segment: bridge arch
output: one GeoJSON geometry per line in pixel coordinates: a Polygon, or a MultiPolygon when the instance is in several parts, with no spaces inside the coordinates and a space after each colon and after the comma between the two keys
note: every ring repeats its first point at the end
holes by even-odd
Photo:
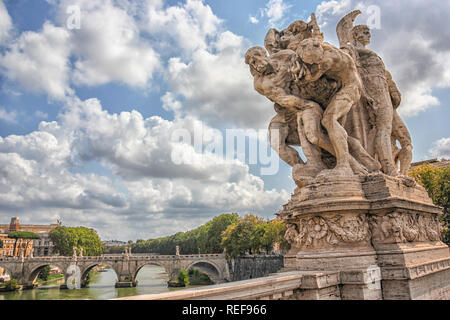
{"type": "Polygon", "coordinates": [[[197,260],[192,263],[187,267],[187,271],[192,268],[192,269],[197,270],[207,275],[214,283],[220,282],[223,277],[221,270],[217,264],[211,261],[203,260],[197,260]]]}
{"type": "Polygon", "coordinates": [[[12,270],[12,268],[8,267],[10,266],[6,264],[2,264],[0,261],[0,269],[1,267],[4,271],[4,273],[8,274],[11,278],[13,277],[12,270]]]}
{"type": "Polygon", "coordinates": [[[164,269],[168,276],[171,277],[171,276],[173,272],[172,268],[171,268],[163,263],[162,263],[155,261],[145,261],[141,263],[140,263],[137,265],[133,275],[133,280],[135,281],[140,270],[144,267],[149,265],[158,266],[164,269]]]}
{"type": "Polygon", "coordinates": [[[25,276],[25,281],[26,283],[31,285],[35,283],[39,274],[45,267],[49,266],[53,266],[57,267],[61,271],[64,276],[65,279],[66,275],[66,269],[67,269],[65,265],[56,262],[49,263],[45,262],[45,263],[34,264],[30,266],[29,272],[25,276]]]}
{"type": "Polygon", "coordinates": [[[83,266],[80,268],[81,274],[81,284],[84,288],[87,284],[87,278],[90,271],[94,268],[98,266],[105,265],[112,269],[116,275],[117,279],[118,282],[119,278],[119,272],[116,268],[116,267],[113,263],[106,261],[100,261],[96,262],[93,262],[83,266]]]}

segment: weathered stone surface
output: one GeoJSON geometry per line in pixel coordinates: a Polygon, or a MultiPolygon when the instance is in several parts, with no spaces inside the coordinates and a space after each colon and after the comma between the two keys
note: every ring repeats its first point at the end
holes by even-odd
{"type": "Polygon", "coordinates": [[[283,256],[256,255],[252,256],[247,256],[230,260],[228,260],[228,267],[230,275],[230,280],[235,281],[251,279],[263,277],[276,272],[284,267],[284,261],[283,256]]]}
{"type": "MultiPolygon", "coordinates": [[[[370,29],[366,26],[353,26],[354,20],[361,12],[357,10],[346,15],[337,26],[340,49],[325,42],[313,14],[309,23],[297,21],[284,30],[271,29],[266,36],[265,45],[270,55],[261,46],[248,49],[246,61],[254,78],[255,90],[275,103],[276,116],[269,126],[272,146],[286,162],[293,166],[293,178],[298,187],[279,215],[289,224],[285,237],[291,245],[291,250],[285,258],[285,268],[309,272],[340,271],[340,299],[394,299],[447,298],[450,285],[448,266],[450,259],[448,248],[441,241],[440,208],[434,206],[425,189],[406,176],[409,170],[412,157],[412,147],[410,134],[396,110],[401,102],[401,94],[379,55],[365,47],[370,44],[370,29]],[[307,161],[302,160],[291,145],[301,145],[307,161]]],[[[317,292],[309,291],[294,295],[298,298],[317,298],[322,296],[317,292]]]]}

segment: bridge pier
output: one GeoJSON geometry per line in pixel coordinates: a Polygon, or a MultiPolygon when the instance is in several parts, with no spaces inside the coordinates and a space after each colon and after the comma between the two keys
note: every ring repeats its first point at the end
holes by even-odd
{"type": "Polygon", "coordinates": [[[115,288],[129,288],[138,286],[136,281],[119,281],[115,283],[115,288]]]}
{"type": "Polygon", "coordinates": [[[125,288],[136,287],[138,282],[139,281],[136,281],[134,274],[131,272],[123,272],[122,270],[122,273],[118,274],[118,280],[115,285],[116,288],[125,288]]]}

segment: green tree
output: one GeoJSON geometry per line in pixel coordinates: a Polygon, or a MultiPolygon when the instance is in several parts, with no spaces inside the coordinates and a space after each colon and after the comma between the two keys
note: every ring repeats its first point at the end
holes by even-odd
{"type": "Polygon", "coordinates": [[[273,219],[272,221],[268,221],[265,225],[265,232],[262,241],[263,247],[266,251],[268,253],[272,251],[274,247],[275,243],[279,243],[281,251],[286,251],[291,247],[284,237],[287,228],[285,222],[279,219],[273,219]]]}
{"type": "Polygon", "coordinates": [[[222,241],[222,233],[226,230],[228,226],[232,225],[234,223],[238,222],[239,218],[238,213],[234,213],[230,214],[223,214],[216,217],[212,220],[206,224],[206,241],[204,253],[223,253],[223,248],[221,243],[222,241]]]}
{"type": "Polygon", "coordinates": [[[261,247],[260,243],[260,239],[256,238],[259,233],[260,235],[260,227],[256,227],[263,223],[263,219],[254,215],[248,214],[243,218],[239,218],[238,222],[231,225],[222,233],[222,246],[226,249],[226,253],[229,258],[234,258],[245,255],[247,252],[252,254],[252,248],[253,251],[257,250],[261,247]]]}
{"type": "Polygon", "coordinates": [[[156,239],[150,239],[146,241],[139,241],[131,246],[133,253],[144,253],[175,254],[177,244],[178,245],[182,254],[196,254],[200,251],[202,253],[219,253],[223,252],[223,247],[221,246],[222,238],[222,232],[231,224],[238,220],[238,215],[235,213],[231,214],[223,214],[217,217],[196,229],[185,232],[179,232],[173,235],[156,239]]]}
{"type": "Polygon", "coordinates": [[[185,269],[181,269],[179,272],[178,277],[178,282],[182,284],[187,285],[189,284],[189,277],[188,273],[185,269]]]}
{"type": "Polygon", "coordinates": [[[60,226],[51,231],[49,235],[52,241],[55,245],[56,250],[63,256],[71,256],[73,253],[73,246],[78,248],[77,254],[79,254],[79,249],[83,247],[83,255],[88,256],[96,256],[101,255],[103,249],[103,245],[97,233],[94,229],[83,227],[68,227],[60,226]]]}
{"type": "Polygon", "coordinates": [[[47,281],[50,275],[51,267],[49,266],[47,266],[43,268],[40,272],[38,278],[44,280],[42,281],[47,281]]]}
{"type": "Polygon", "coordinates": [[[90,256],[97,256],[101,255],[103,249],[103,245],[100,238],[95,230],[90,228],[82,227],[76,227],[76,231],[79,235],[77,246],[79,248],[83,248],[83,255],[90,256]]]}
{"type": "Polygon", "coordinates": [[[285,250],[289,249],[289,244],[284,237],[286,230],[286,224],[278,218],[271,221],[265,221],[261,218],[254,215],[247,215],[243,218],[239,218],[237,222],[229,226],[222,234],[222,245],[226,250],[228,258],[234,258],[245,255],[247,253],[258,253],[265,250],[268,253],[272,252],[275,243],[278,242],[281,250],[285,250]]]}
{"type": "Polygon", "coordinates": [[[25,250],[27,249],[30,242],[36,239],[40,239],[40,236],[32,232],[20,231],[16,231],[8,234],[8,238],[10,238],[15,239],[13,252],[13,256],[17,255],[16,254],[16,246],[19,239],[21,239],[25,240],[26,243],[25,250]]]}
{"type": "Polygon", "coordinates": [[[264,242],[266,232],[267,234],[268,224],[263,221],[260,221],[254,225],[253,226],[251,230],[250,241],[250,248],[251,252],[256,253],[260,252],[266,248],[267,246],[264,242]]]}
{"type": "Polygon", "coordinates": [[[8,291],[12,291],[17,289],[18,285],[18,281],[15,279],[11,279],[11,280],[7,282],[6,286],[6,290],[8,291]]]}
{"type": "Polygon", "coordinates": [[[0,238],[0,248],[3,248],[3,242],[0,238]]]}
{"type": "Polygon", "coordinates": [[[427,164],[414,169],[409,173],[417,182],[424,186],[434,203],[444,209],[444,213],[441,219],[443,227],[442,241],[449,245],[450,245],[450,177],[450,168],[440,168],[427,164]]]}

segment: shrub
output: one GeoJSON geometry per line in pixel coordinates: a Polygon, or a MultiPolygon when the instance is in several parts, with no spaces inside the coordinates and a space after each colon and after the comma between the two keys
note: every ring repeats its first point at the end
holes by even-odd
{"type": "Polygon", "coordinates": [[[181,269],[178,275],[178,282],[182,284],[188,285],[189,283],[189,278],[187,270],[181,269]]]}
{"type": "Polygon", "coordinates": [[[11,279],[6,285],[6,289],[9,290],[16,290],[18,286],[18,283],[16,279],[11,279]]]}

